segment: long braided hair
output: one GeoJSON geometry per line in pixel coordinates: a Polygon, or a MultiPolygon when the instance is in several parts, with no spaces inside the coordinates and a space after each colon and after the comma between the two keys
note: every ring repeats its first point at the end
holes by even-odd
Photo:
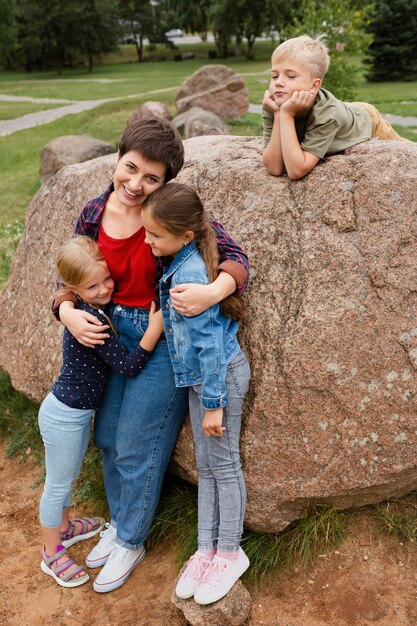
{"type": "MultiPolygon", "coordinates": [[[[180,237],[187,231],[192,231],[199,251],[203,258],[206,265],[209,279],[212,283],[218,276],[219,257],[215,232],[211,224],[210,216],[204,207],[197,193],[189,186],[178,183],[170,183],[155,190],[146,200],[143,205],[143,209],[150,210],[152,217],[171,233],[180,237]]],[[[221,310],[224,315],[238,321],[244,317],[244,305],[240,296],[233,294],[223,300],[220,304],[221,310]]]]}

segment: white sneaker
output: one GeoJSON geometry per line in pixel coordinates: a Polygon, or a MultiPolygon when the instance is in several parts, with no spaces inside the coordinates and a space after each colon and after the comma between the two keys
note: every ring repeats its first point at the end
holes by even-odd
{"type": "Polygon", "coordinates": [[[100,532],[101,539],[86,557],[86,565],[90,568],[97,568],[105,565],[111,553],[115,546],[115,542],[117,531],[117,529],[107,522],[105,525],[106,529],[100,532]]]}
{"type": "Polygon", "coordinates": [[[213,558],[205,553],[198,550],[191,558],[190,558],[184,571],[178,581],[175,590],[175,592],[178,598],[185,599],[192,597],[200,584],[207,569],[213,558]]]}
{"type": "Polygon", "coordinates": [[[116,545],[110,555],[105,565],[93,583],[93,588],[96,592],[103,593],[114,590],[123,585],[137,566],[142,561],[145,556],[146,550],[142,544],[138,549],[127,548],[122,546],[116,545]]]}
{"type": "Polygon", "coordinates": [[[209,604],[218,601],[227,594],[236,582],[249,566],[250,562],[243,550],[239,547],[239,555],[237,559],[233,561],[215,555],[208,567],[204,575],[202,582],[196,591],[194,597],[195,602],[202,605],[209,604]]]}

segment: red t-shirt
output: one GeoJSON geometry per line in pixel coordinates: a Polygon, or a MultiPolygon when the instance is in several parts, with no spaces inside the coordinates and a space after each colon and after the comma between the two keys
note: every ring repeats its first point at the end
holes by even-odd
{"type": "Polygon", "coordinates": [[[115,239],[106,234],[102,226],[100,224],[98,239],[98,245],[105,258],[112,276],[115,282],[115,288],[112,299],[116,303],[128,306],[150,309],[151,302],[155,300],[155,259],[149,245],[145,243],[145,229],[142,227],[127,239],[115,239]]]}

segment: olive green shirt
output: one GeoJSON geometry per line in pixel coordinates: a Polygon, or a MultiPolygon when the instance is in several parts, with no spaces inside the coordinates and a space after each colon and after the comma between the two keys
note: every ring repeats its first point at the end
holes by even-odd
{"type": "MultiPolygon", "coordinates": [[[[307,117],[299,119],[295,118],[295,125],[298,139],[303,150],[320,158],[339,153],[352,146],[370,139],[372,135],[372,121],[368,112],[357,103],[345,103],[339,100],[330,92],[324,89],[319,89],[314,104],[307,117]]],[[[272,112],[262,107],[264,147],[268,145],[272,132],[274,117],[272,112]]]]}

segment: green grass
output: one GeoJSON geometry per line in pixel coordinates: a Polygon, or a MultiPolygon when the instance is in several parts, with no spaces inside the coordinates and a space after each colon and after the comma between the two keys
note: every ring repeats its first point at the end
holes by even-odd
{"type": "Polygon", "coordinates": [[[381,527],[394,536],[400,539],[404,539],[413,543],[417,542],[417,494],[414,492],[399,500],[385,502],[380,504],[375,507],[375,514],[381,525],[381,527]]]}

